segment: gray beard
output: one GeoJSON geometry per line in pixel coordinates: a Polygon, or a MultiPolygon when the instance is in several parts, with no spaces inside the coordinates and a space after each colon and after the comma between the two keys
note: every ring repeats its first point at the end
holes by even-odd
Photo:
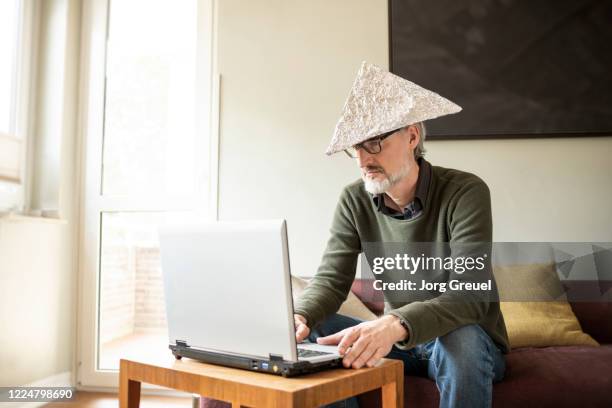
{"type": "Polygon", "coordinates": [[[398,172],[389,176],[385,174],[385,178],[381,181],[373,180],[366,176],[362,176],[362,180],[364,181],[364,186],[366,190],[371,194],[376,195],[384,193],[399,182],[403,178],[409,174],[410,170],[410,164],[405,164],[398,172]]]}

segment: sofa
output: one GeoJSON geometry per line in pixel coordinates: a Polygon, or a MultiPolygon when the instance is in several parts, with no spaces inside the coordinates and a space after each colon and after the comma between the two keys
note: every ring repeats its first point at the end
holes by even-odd
{"type": "MultiPolygon", "coordinates": [[[[575,346],[541,347],[525,347],[513,349],[506,356],[506,371],[504,380],[494,385],[493,392],[493,407],[572,407],[597,408],[612,407],[612,302],[570,302],[573,311],[579,321],[583,331],[600,343],[601,347],[575,346]]],[[[439,407],[439,395],[435,382],[427,378],[406,376],[404,386],[404,399],[406,407],[435,408],[439,407]]],[[[357,280],[353,283],[352,292],[360,298],[366,306],[376,314],[382,313],[384,306],[381,296],[364,295],[364,281],[357,280]]],[[[361,407],[380,407],[380,390],[361,395],[359,399],[361,407]]],[[[570,291],[575,287],[582,290],[591,285],[600,285],[595,281],[567,281],[563,283],[570,291]]]]}
{"type": "MultiPolygon", "coordinates": [[[[568,407],[600,408],[612,407],[612,302],[569,302],[579,322],[583,331],[600,343],[600,347],[582,346],[524,347],[513,349],[506,356],[506,371],[504,381],[494,384],[493,395],[493,404],[494,408],[505,407],[553,407],[557,408],[568,407]]],[[[406,375],[404,386],[404,402],[405,407],[434,408],[439,407],[439,395],[435,382],[427,378],[406,375]]],[[[352,291],[370,311],[379,316],[383,311],[384,305],[382,293],[373,293],[372,285],[364,280],[356,279],[352,286],[352,291]]],[[[360,407],[368,408],[381,407],[380,389],[359,396],[360,407]]],[[[565,281],[564,286],[570,290],[572,285],[582,291],[591,286],[600,284],[595,281],[565,281]]],[[[200,408],[221,408],[230,407],[229,403],[200,398],[200,408]]],[[[611,288],[612,284],[607,284],[605,288],[611,288]]]]}

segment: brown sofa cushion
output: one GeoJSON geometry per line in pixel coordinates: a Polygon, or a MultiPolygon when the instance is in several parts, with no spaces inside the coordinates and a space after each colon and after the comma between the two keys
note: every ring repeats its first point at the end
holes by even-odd
{"type": "Polygon", "coordinates": [[[583,331],[591,335],[597,341],[601,343],[612,343],[612,302],[572,302],[571,306],[576,316],[580,322],[583,331]]]}
{"type": "Polygon", "coordinates": [[[497,406],[531,406],[535,401],[539,407],[597,407],[611,406],[612,377],[608,374],[612,365],[612,345],[603,345],[599,347],[588,347],[574,346],[516,349],[507,355],[507,366],[506,379],[494,387],[494,398],[497,406]]]}
{"type": "Polygon", "coordinates": [[[382,314],[384,310],[384,298],[382,290],[377,290],[373,288],[374,279],[355,279],[352,285],[351,291],[374,313],[378,315],[382,314]]]}
{"type": "MultiPolygon", "coordinates": [[[[537,348],[522,348],[514,350],[506,355],[507,368],[504,380],[495,384],[493,391],[493,406],[497,408],[532,407],[609,407],[611,402],[612,378],[609,373],[612,362],[612,344],[596,348],[592,347],[572,346],[537,348]]],[[[439,394],[434,381],[422,377],[406,376],[404,388],[405,407],[414,407],[437,408],[439,403],[439,394]]],[[[380,393],[375,391],[360,396],[360,403],[367,407],[380,407],[380,393]]]]}
{"type": "Polygon", "coordinates": [[[564,280],[562,283],[565,289],[572,308],[581,325],[584,332],[588,333],[596,340],[601,343],[612,343],[612,281],[608,280],[564,280]]]}

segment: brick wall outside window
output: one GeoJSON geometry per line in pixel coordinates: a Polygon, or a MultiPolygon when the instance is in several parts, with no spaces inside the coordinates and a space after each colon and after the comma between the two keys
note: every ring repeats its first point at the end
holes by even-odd
{"type": "Polygon", "coordinates": [[[155,247],[131,246],[112,246],[108,245],[103,248],[102,259],[101,297],[100,342],[104,343],[130,334],[152,332],[161,332],[165,330],[166,326],[165,308],[159,249],[155,247]]]}

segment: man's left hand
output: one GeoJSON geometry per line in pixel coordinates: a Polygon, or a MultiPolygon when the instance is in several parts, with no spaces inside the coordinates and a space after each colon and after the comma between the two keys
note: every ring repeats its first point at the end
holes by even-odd
{"type": "Polygon", "coordinates": [[[405,328],[401,325],[399,318],[393,315],[386,315],[375,320],[361,323],[355,326],[347,328],[332,335],[317,338],[317,343],[324,345],[338,345],[338,350],[343,359],[343,364],[345,367],[360,368],[364,366],[372,367],[382,358],[390,352],[394,343],[405,339],[409,334],[405,328]]]}

